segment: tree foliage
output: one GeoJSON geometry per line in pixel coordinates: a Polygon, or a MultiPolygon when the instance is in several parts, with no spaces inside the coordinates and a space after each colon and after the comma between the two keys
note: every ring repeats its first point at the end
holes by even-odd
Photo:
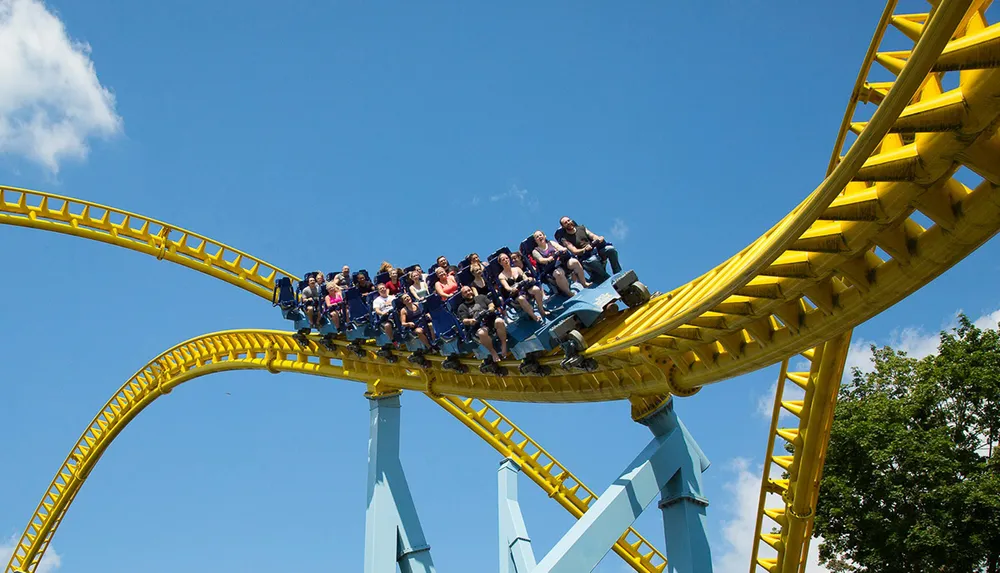
{"type": "Polygon", "coordinates": [[[852,380],[841,385],[822,481],[813,533],[825,538],[820,550],[821,559],[842,571],[876,571],[882,573],[966,572],[977,571],[1000,573],[1000,460],[996,454],[1000,429],[1000,334],[995,330],[980,330],[963,315],[955,332],[941,334],[938,354],[917,360],[889,347],[873,350],[874,370],[866,374],[855,369],[852,380]]]}

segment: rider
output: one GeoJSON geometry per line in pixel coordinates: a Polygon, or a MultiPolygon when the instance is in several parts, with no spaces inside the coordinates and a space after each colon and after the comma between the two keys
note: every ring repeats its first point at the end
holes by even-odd
{"type": "Polygon", "coordinates": [[[605,238],[592,232],[582,225],[577,224],[572,218],[565,216],[560,219],[560,231],[557,238],[561,244],[580,259],[591,275],[601,281],[608,278],[605,262],[610,261],[613,274],[620,273],[622,269],[619,263],[618,254],[614,246],[606,242],[605,238]]]}
{"type": "Polygon", "coordinates": [[[311,326],[318,328],[321,314],[318,312],[321,306],[322,292],[317,283],[317,279],[315,275],[309,274],[307,281],[307,286],[300,291],[300,301],[303,306],[311,326]]]}
{"type": "Polygon", "coordinates": [[[376,313],[377,321],[392,344],[393,339],[393,326],[392,322],[395,296],[390,293],[385,283],[380,283],[377,288],[379,296],[372,301],[372,310],[376,313]]]}
{"type": "Polygon", "coordinates": [[[458,317],[469,332],[474,332],[482,346],[488,350],[495,364],[501,361],[500,355],[507,356],[507,338],[506,325],[496,312],[494,304],[484,295],[474,295],[472,288],[464,285],[461,289],[462,302],[457,309],[458,317]],[[499,356],[492,341],[493,332],[497,335],[501,343],[501,351],[499,356]]]}

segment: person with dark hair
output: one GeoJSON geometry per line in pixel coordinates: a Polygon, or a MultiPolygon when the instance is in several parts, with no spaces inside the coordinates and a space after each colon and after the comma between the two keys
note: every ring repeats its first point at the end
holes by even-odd
{"type": "Polygon", "coordinates": [[[365,295],[375,291],[375,287],[367,275],[367,274],[359,272],[354,277],[355,284],[360,294],[365,295]]]}
{"type": "Polygon", "coordinates": [[[527,276],[521,268],[511,266],[511,257],[503,253],[497,258],[501,269],[497,278],[505,298],[514,299],[524,312],[536,322],[541,322],[543,318],[549,315],[544,305],[543,291],[533,278],[527,276]],[[529,294],[534,299],[538,310],[538,315],[534,312],[527,298],[529,294]]]}
{"type": "Polygon", "coordinates": [[[304,306],[304,310],[312,327],[318,328],[321,315],[316,311],[320,310],[322,295],[315,276],[310,274],[307,280],[307,286],[300,291],[299,296],[301,304],[304,306]]]}
{"type": "Polygon", "coordinates": [[[576,281],[586,288],[590,286],[585,277],[582,265],[563,247],[559,245],[554,241],[548,239],[542,231],[536,230],[533,235],[536,244],[530,255],[538,262],[540,274],[544,277],[550,276],[554,278],[557,288],[565,295],[569,297],[574,296],[568,281],[566,269],[572,274],[576,281]]]}
{"type": "Polygon", "coordinates": [[[496,311],[494,304],[484,295],[474,295],[472,288],[464,285],[461,289],[462,301],[457,310],[458,317],[469,333],[474,333],[483,347],[489,352],[494,363],[499,363],[502,357],[507,355],[507,338],[506,325],[496,311]],[[492,335],[497,334],[501,344],[501,350],[498,354],[493,343],[492,335]]]}
{"type": "Polygon", "coordinates": [[[430,315],[424,311],[423,305],[419,302],[413,300],[409,294],[403,294],[401,297],[402,305],[399,311],[399,319],[401,327],[406,331],[411,332],[416,335],[426,348],[432,348],[428,335],[434,336],[430,315]]]}
{"type": "Polygon", "coordinates": [[[455,274],[459,271],[455,266],[451,265],[446,257],[443,255],[436,258],[436,268],[444,268],[448,274],[455,274]]]}
{"type": "Polygon", "coordinates": [[[596,234],[579,224],[569,217],[565,216],[560,219],[561,234],[560,242],[563,246],[580,259],[592,276],[605,277],[609,276],[606,270],[605,263],[610,262],[612,273],[616,274],[621,272],[622,268],[619,262],[618,253],[614,246],[606,242],[605,237],[596,234]]]}

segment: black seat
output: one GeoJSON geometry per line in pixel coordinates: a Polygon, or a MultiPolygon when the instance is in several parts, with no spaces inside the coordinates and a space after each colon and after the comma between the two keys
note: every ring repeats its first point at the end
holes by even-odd
{"type": "Polygon", "coordinates": [[[286,276],[279,279],[276,284],[272,294],[272,300],[273,306],[278,306],[284,310],[289,310],[297,307],[297,299],[296,294],[293,288],[291,278],[286,276]]]}

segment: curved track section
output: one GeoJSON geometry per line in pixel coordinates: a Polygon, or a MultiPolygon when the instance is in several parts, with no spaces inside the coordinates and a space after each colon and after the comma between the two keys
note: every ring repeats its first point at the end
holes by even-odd
{"type": "Polygon", "coordinates": [[[898,76],[894,83],[863,84],[863,97],[879,106],[870,122],[850,124],[858,138],[822,185],[784,219],[744,251],[703,276],[589,334],[591,355],[613,355],[639,346],[652,361],[664,359],[676,366],[673,382],[683,392],[766,366],[816,345],[855,326],[913,292],[969,254],[1000,229],[1000,170],[996,169],[1000,139],[995,128],[1000,108],[1000,25],[986,26],[983,2],[942,2],[928,22],[928,15],[909,15],[892,22],[919,40],[912,51],[877,52],[874,60],[898,76]],[[964,166],[983,180],[972,190],[953,177],[964,166]],[[942,90],[944,74],[960,70],[958,89],[942,90]]]}
{"type": "MultiPolygon", "coordinates": [[[[995,166],[1000,142],[995,126],[1000,104],[1000,26],[986,26],[983,1],[942,0],[933,15],[909,15],[893,23],[919,40],[912,52],[878,52],[874,60],[899,75],[894,83],[862,84],[861,95],[879,106],[870,122],[851,124],[859,136],[833,172],[813,194],[757,241],[709,273],[637,309],[610,316],[585,334],[593,343],[587,352],[600,358],[598,371],[584,374],[561,371],[557,356],[541,360],[559,373],[549,377],[479,375],[474,361],[466,362],[473,374],[458,374],[442,369],[435,359],[426,377],[449,392],[471,397],[525,401],[560,402],[635,399],[666,394],[690,395],[700,386],[761,368],[820,344],[899,301],[961,260],[1000,229],[1000,170],[995,166]],[[953,178],[959,167],[967,167],[984,180],[972,190],[953,178]],[[961,69],[958,89],[942,91],[943,74],[961,69]]],[[[0,202],[0,223],[45,229],[111,243],[183,264],[269,299],[276,276],[289,273],[199,235],[133,214],[79,200],[5,187],[0,202]]],[[[386,384],[408,387],[421,378],[377,358],[375,346],[368,345],[363,363],[384,373],[386,384]]]]}
{"type": "MultiPolygon", "coordinates": [[[[69,507],[90,473],[112,442],[138,414],[158,398],[183,383],[216,372],[254,369],[275,372],[292,372],[358,380],[377,387],[377,374],[362,372],[315,352],[300,349],[290,335],[264,331],[230,331],[206,335],[175,346],[144,366],[121,387],[97,414],[72,449],[43,496],[17,545],[5,570],[9,573],[34,573],[69,507]]],[[[484,401],[432,395],[431,398],[501,453],[518,461],[526,475],[577,518],[583,515],[597,496],[567,469],[500,412],[484,401]]],[[[666,567],[665,557],[631,527],[613,548],[633,569],[642,573],[661,573],[666,567]]]]}
{"type": "Polygon", "coordinates": [[[276,280],[283,276],[296,277],[285,271],[243,252],[193,232],[137,214],[82,200],[46,193],[11,187],[0,187],[0,223],[61,233],[98,241],[126,248],[182,265],[230,283],[270,301],[276,280]]]}

